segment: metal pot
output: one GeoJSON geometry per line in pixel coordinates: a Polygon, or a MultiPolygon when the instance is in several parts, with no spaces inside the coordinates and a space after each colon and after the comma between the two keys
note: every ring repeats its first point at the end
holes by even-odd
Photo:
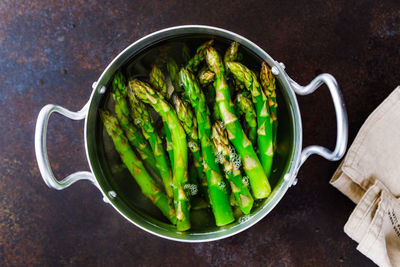
{"type": "Polygon", "coordinates": [[[65,189],[75,182],[81,180],[89,180],[99,189],[103,196],[103,200],[111,205],[124,217],[138,227],[152,234],[168,239],[187,242],[202,242],[222,239],[236,234],[252,226],[268,214],[277,204],[289,188],[297,183],[296,176],[300,167],[310,155],[316,154],[332,161],[339,160],[344,154],[347,143],[348,133],[347,116],[341,93],[334,77],[329,74],[320,74],[306,86],[299,85],[286,74],[284,65],[276,61],[258,46],[242,36],[226,30],[207,26],[189,25],[169,28],[150,34],[132,44],[120,53],[107,67],[97,81],[93,83],[93,91],[87,104],[78,112],[72,112],[60,106],[50,104],[43,107],[38,116],[35,134],[35,151],[40,171],[44,180],[48,187],[59,190],[65,189]],[[188,36],[207,38],[213,38],[239,42],[240,46],[268,63],[277,79],[279,107],[278,118],[279,123],[278,146],[274,162],[273,172],[270,179],[274,189],[270,196],[258,205],[251,214],[241,218],[239,221],[223,227],[210,226],[198,229],[194,228],[186,232],[179,232],[166,222],[158,212],[147,200],[142,198],[140,192],[134,181],[127,172],[115,169],[116,156],[109,156],[113,149],[109,149],[110,145],[105,142],[105,134],[97,112],[99,106],[104,105],[104,100],[108,97],[107,88],[115,72],[129,60],[160,42],[188,36]],[[74,120],[85,119],[84,133],[86,154],[91,172],[83,171],[73,173],[62,180],[57,180],[54,176],[48,160],[46,146],[46,132],[49,117],[54,111],[74,120]],[[336,112],[337,124],[337,135],[336,146],[333,152],[321,146],[309,146],[302,150],[302,126],[301,117],[295,93],[305,95],[312,93],[323,84],[326,84],[331,94],[336,112]]]}

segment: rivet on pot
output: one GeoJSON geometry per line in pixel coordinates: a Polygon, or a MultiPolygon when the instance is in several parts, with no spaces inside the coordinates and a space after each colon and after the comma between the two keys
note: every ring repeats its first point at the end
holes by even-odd
{"type": "Polygon", "coordinates": [[[110,204],[110,203],[109,199],[105,196],[103,196],[103,201],[106,203],[110,204]]]}
{"type": "Polygon", "coordinates": [[[92,89],[95,89],[97,86],[97,82],[93,82],[92,87],[92,89]]]}
{"type": "Polygon", "coordinates": [[[274,75],[278,75],[279,73],[278,67],[277,69],[274,65],[271,69],[271,71],[274,75]]]}
{"type": "Polygon", "coordinates": [[[290,175],[289,174],[285,174],[284,177],[284,179],[287,183],[290,179],[290,175]]]}
{"type": "Polygon", "coordinates": [[[285,64],[282,62],[279,63],[279,65],[283,68],[281,69],[285,69],[285,64]]]}
{"type": "Polygon", "coordinates": [[[110,198],[114,199],[117,195],[115,191],[109,191],[108,194],[110,198]]]}
{"type": "Polygon", "coordinates": [[[104,94],[106,91],[106,87],[105,86],[101,86],[103,87],[99,88],[99,92],[100,94],[104,94]]]}

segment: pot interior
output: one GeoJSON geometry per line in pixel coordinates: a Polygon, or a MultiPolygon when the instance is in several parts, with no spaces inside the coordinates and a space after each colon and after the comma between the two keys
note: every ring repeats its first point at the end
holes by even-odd
{"type": "MultiPolygon", "coordinates": [[[[140,227],[154,234],[168,238],[189,241],[200,241],[216,239],[231,235],[247,227],[267,214],[275,205],[287,190],[287,183],[284,179],[284,175],[288,172],[293,160],[294,150],[294,117],[288,94],[284,89],[281,81],[277,78],[278,120],[278,126],[277,149],[274,157],[273,170],[269,180],[274,191],[269,198],[256,202],[251,214],[242,217],[232,224],[222,227],[216,227],[211,209],[191,211],[192,228],[185,233],[177,232],[151,201],[145,198],[135,181],[123,164],[114,148],[111,138],[107,134],[104,128],[96,110],[92,111],[88,119],[93,120],[94,124],[88,121],[87,130],[93,140],[88,143],[88,154],[91,165],[99,184],[114,206],[121,214],[140,227]]],[[[200,44],[210,39],[215,39],[214,47],[223,54],[233,40],[213,34],[186,34],[176,37],[171,37],[160,40],[133,53],[123,62],[121,67],[123,72],[127,77],[138,77],[146,79],[153,63],[162,51],[169,47],[169,53],[180,65],[184,62],[182,55],[183,44],[187,45],[193,55],[200,44]]],[[[243,55],[243,63],[254,71],[259,71],[262,59],[245,46],[240,45],[239,50],[243,55]]],[[[105,93],[98,102],[98,107],[113,112],[114,106],[111,94],[111,78],[105,93]]],[[[155,125],[162,125],[157,120],[155,125]]]]}

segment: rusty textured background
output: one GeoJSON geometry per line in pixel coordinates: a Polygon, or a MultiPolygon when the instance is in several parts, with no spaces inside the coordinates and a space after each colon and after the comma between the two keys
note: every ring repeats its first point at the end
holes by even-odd
{"type": "MultiPolygon", "coordinates": [[[[100,193],[89,183],[81,182],[62,192],[47,189],[41,178],[34,157],[33,140],[36,117],[41,107],[48,103],[60,104],[72,110],[79,110],[89,98],[92,84],[115,55],[135,40],[158,29],[183,24],[203,24],[221,27],[238,33],[257,43],[276,59],[285,63],[289,74],[300,83],[306,83],[322,71],[335,75],[342,88],[348,111],[351,142],[367,116],[400,83],[400,4],[399,0],[385,1],[319,1],[315,0],[283,1],[185,1],[10,1],[0,1],[0,265],[20,265],[53,266],[67,264],[93,266],[165,265],[172,266],[186,265],[311,266],[367,266],[373,263],[356,250],[356,244],[343,231],[343,226],[355,205],[327,183],[338,164],[314,156],[300,169],[298,186],[290,189],[275,209],[262,221],[250,229],[229,239],[205,244],[185,244],[163,240],[146,233],[133,226],[102,201],[100,193]]],[[[60,177],[75,171],[88,169],[84,153],[82,122],[72,122],[55,114],[49,125],[49,156],[56,175],[60,177]]],[[[305,144],[321,144],[333,148],[336,130],[332,104],[327,90],[321,90],[310,96],[298,98],[303,116],[305,144]]]]}

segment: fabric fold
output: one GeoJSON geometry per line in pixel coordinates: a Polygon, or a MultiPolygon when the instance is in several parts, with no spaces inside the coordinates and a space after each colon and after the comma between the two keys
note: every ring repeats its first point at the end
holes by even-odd
{"type": "Polygon", "coordinates": [[[400,85],[392,92],[366,120],[348,151],[346,156],[330,180],[331,184],[357,204],[344,227],[345,233],[358,243],[357,249],[379,266],[400,266],[400,199],[400,143],[400,85]]]}

